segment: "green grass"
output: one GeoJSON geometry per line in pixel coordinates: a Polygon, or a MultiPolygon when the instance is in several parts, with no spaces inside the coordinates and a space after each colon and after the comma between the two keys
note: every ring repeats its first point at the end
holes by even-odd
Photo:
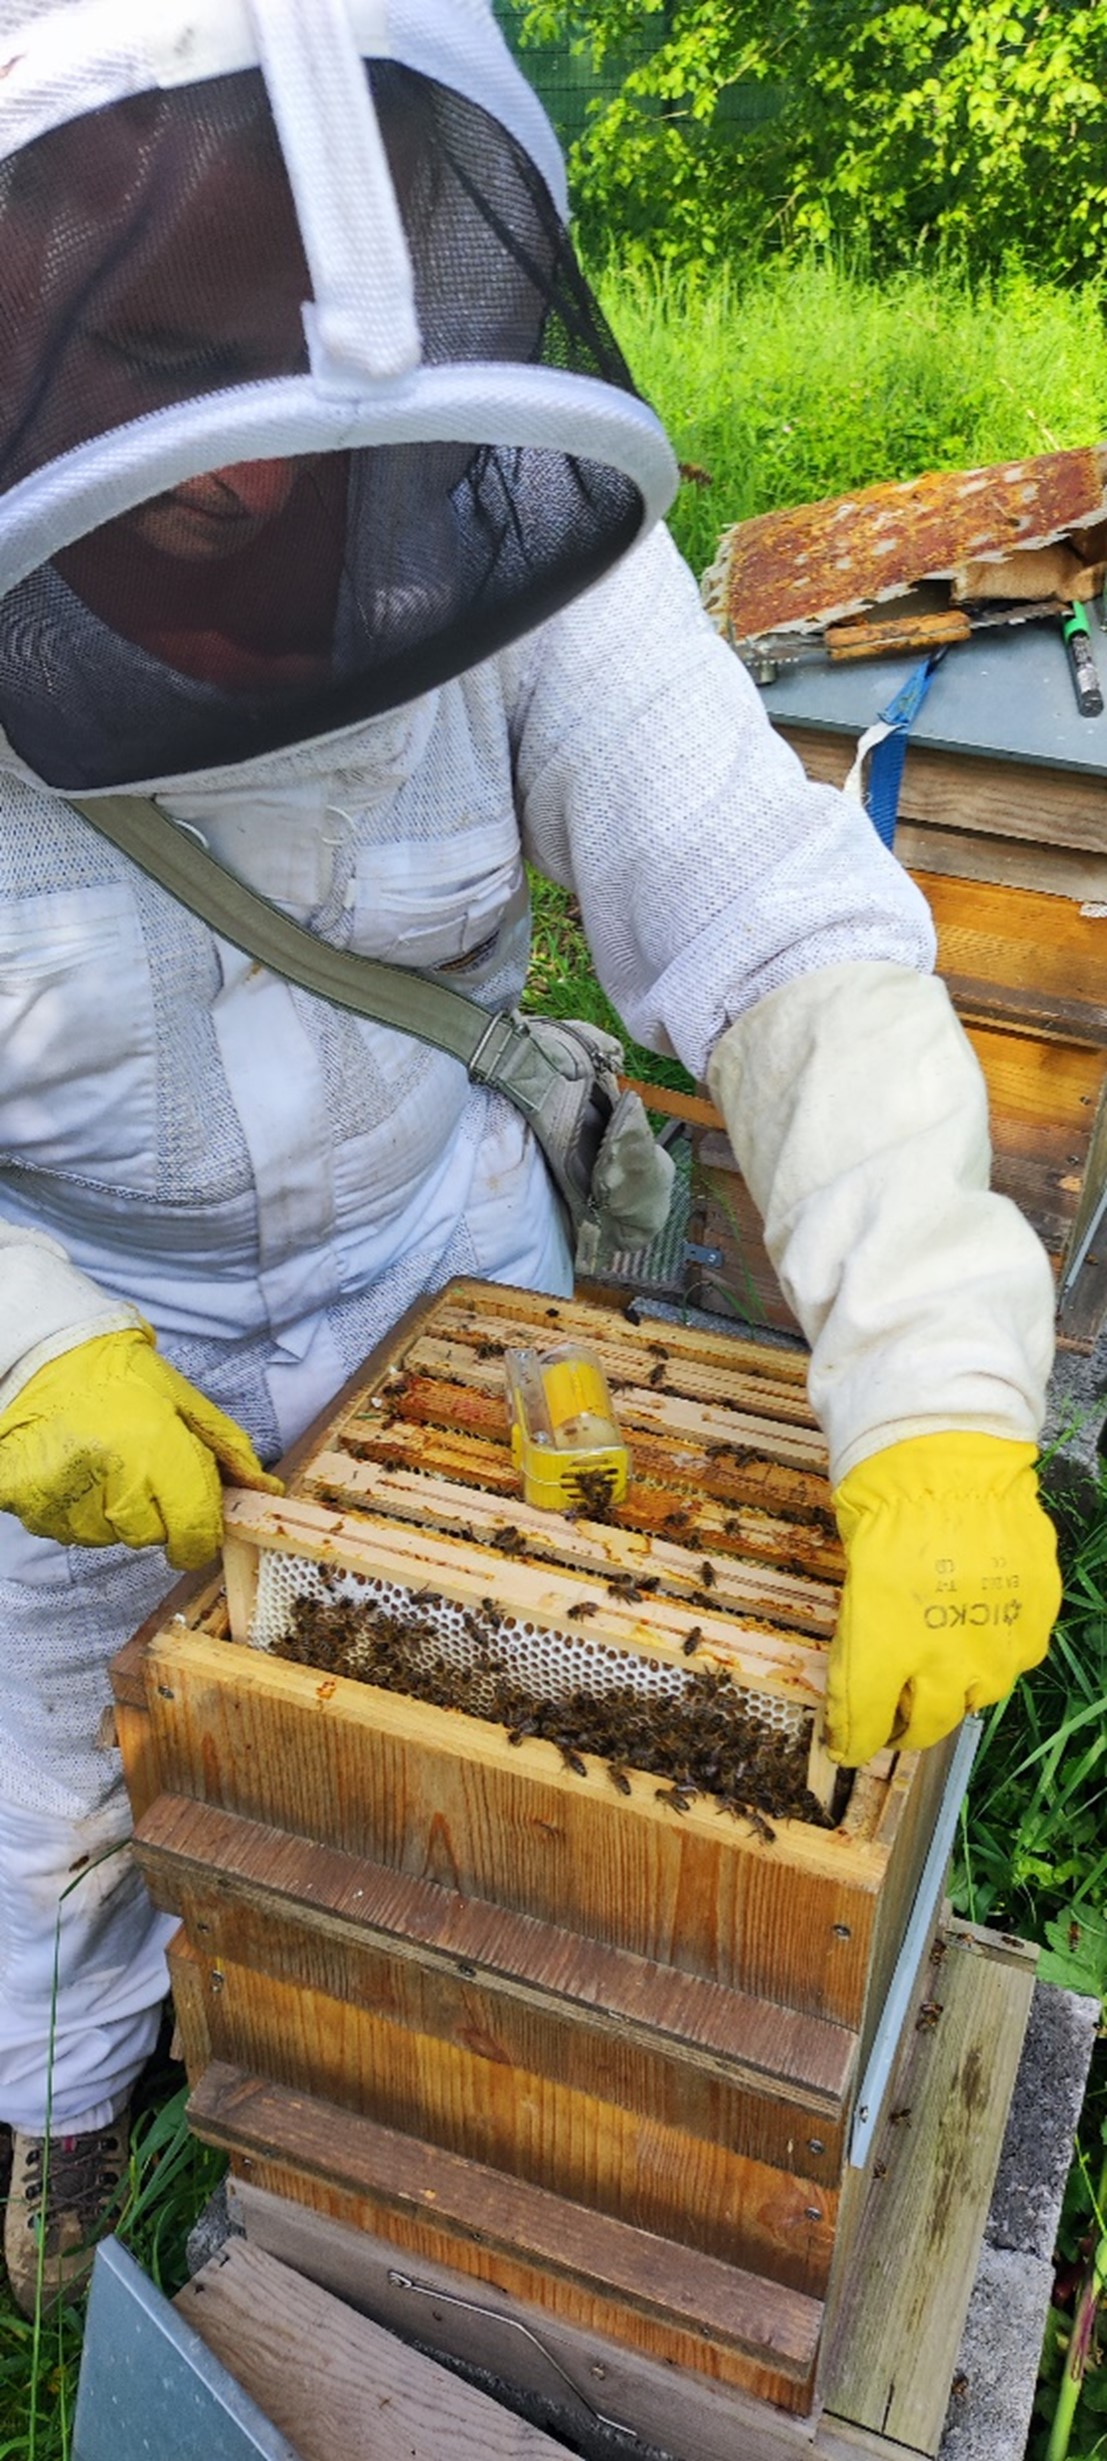
{"type": "Polygon", "coordinates": [[[632,1040],[595,978],[576,902],[569,892],[533,873],[530,880],[533,918],[532,955],[523,1006],[557,1018],[575,1018],[600,1026],[618,1037],[623,1043],[627,1073],[660,1087],[690,1091],[694,1082],[678,1061],[660,1057],[632,1040]]]}
{"type": "Polygon", "coordinates": [[[1047,1946],[1043,1978],[1082,1990],[1107,1994],[1107,1656],[1107,1495],[1090,1521],[1074,1527],[1070,1513],[1053,1504],[1063,1535],[1066,1598],[1046,1662],[1020,1681],[1010,1701],[987,1714],[955,1876],[955,1903],[970,1919],[1002,1929],[1019,1929],[1047,1946]]]}
{"type": "MultiPolygon", "coordinates": [[[[170,2297],[186,2280],[185,2241],[225,2168],[224,2157],[199,2144],[189,2133],[184,2114],[186,2091],[179,2068],[166,2066],[143,2083],[143,2106],[134,2122],[129,2166],[111,2227],[158,2286],[170,2297]]],[[[0,2461],[69,2461],[83,2330],[83,2298],[71,2298],[30,2322],[15,2309],[5,2286],[0,2291],[0,2461]]]]}

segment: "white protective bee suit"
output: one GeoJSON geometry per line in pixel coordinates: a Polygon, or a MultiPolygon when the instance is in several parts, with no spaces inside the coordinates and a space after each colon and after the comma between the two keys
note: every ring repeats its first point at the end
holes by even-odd
{"type": "MultiPolygon", "coordinates": [[[[542,1160],[518,1113],[438,1051],[295,990],[213,935],[74,813],[65,796],[140,787],[239,877],[328,941],[446,977],[489,1007],[514,1005],[528,967],[527,861],[578,896],[598,974],[632,1035],[716,1081],[815,1353],[813,1380],[838,1475],[901,1436],[965,1427],[1032,1444],[1049,1363],[1051,1302],[1046,1261],[1015,1210],[987,1193],[987,1126],[977,1070],[936,981],[926,905],[853,804],[804,780],[658,524],[675,482],[669,447],[632,388],[563,240],[563,174],[550,130],[479,0],[74,0],[54,18],[8,3],[0,34],[0,1098],[0,1418],[43,1366],[94,1337],[148,1321],[164,1354],[276,1458],[416,1295],[462,1271],[565,1292],[571,1254],[542,1160]],[[285,466],[271,510],[229,494],[236,555],[209,552],[210,499],[188,494],[198,474],[285,466]],[[197,611],[207,572],[220,592],[209,627],[197,611]]],[[[54,2126],[97,2128],[123,2098],[157,2031],[166,1931],[122,1854],[95,1860],[126,1834],[117,1759],[102,1738],[109,1658],[173,1581],[160,1549],[71,1547],[29,1534],[14,1510],[0,1514],[0,2120],[41,2128],[58,1893],[89,1862],[64,1904],[53,2085],[54,2126]]]]}

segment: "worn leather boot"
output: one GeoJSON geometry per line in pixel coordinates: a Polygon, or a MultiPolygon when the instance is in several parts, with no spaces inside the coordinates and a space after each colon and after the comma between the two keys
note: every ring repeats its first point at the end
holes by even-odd
{"type": "Polygon", "coordinates": [[[33,2316],[39,2291],[40,2240],[43,2244],[41,2294],[45,2305],[80,2283],[91,2267],[97,2231],[116,2199],[127,2166],[129,2143],[129,2110],[125,2110],[104,2128],[75,2136],[59,2135],[47,2140],[13,2130],[11,2174],[4,2228],[4,2256],[13,2299],[24,2315],[33,2316]]]}

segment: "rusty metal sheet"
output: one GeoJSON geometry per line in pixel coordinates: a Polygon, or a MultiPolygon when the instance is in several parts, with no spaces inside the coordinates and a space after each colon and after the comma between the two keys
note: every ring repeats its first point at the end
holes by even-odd
{"type": "Polygon", "coordinates": [[[1080,533],[1082,550],[1095,552],[1097,527],[1107,514],[1107,444],[962,472],[926,474],[906,482],[883,482],[841,497],[753,517],[724,533],[716,560],[703,580],[705,603],[722,631],[742,640],[772,631],[816,629],[902,595],[926,581],[953,581],[970,565],[992,565],[1080,533]]]}

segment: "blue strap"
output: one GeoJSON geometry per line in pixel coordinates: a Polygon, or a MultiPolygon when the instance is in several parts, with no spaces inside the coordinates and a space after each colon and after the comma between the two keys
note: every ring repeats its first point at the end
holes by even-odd
{"type": "Polygon", "coordinates": [[[867,809],[880,838],[890,850],[893,846],[909,732],[924,702],[933,674],[945,653],[941,649],[927,657],[911,674],[886,708],[879,712],[879,719],[891,730],[876,744],[870,756],[867,809]]]}

